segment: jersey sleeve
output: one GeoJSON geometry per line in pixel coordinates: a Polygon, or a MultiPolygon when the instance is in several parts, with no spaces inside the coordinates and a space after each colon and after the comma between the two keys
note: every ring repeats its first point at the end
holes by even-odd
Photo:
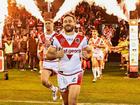
{"type": "Polygon", "coordinates": [[[84,37],[82,45],[82,48],[86,48],[88,45],[88,41],[86,37],[84,37]]]}
{"type": "Polygon", "coordinates": [[[93,44],[92,43],[92,39],[90,38],[88,42],[89,45],[93,44]]]}
{"type": "Polygon", "coordinates": [[[57,45],[59,45],[58,41],[56,37],[53,37],[52,42],[52,46],[55,47],[60,47],[57,45]]]}

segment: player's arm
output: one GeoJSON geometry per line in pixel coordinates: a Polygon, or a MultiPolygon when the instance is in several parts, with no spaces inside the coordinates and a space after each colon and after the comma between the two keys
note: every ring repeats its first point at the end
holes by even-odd
{"type": "Polygon", "coordinates": [[[82,56],[84,59],[88,59],[91,58],[92,54],[92,49],[93,45],[92,42],[92,38],[89,39],[89,41],[87,41],[86,37],[85,40],[83,44],[82,52],[82,56]]]}
{"type": "Polygon", "coordinates": [[[102,39],[101,42],[101,44],[94,45],[97,47],[100,48],[105,48],[105,43],[102,39]]]}
{"type": "Polygon", "coordinates": [[[48,48],[46,54],[46,59],[51,60],[58,58],[57,57],[57,46],[55,45],[54,38],[51,44],[48,48]]]}
{"type": "Polygon", "coordinates": [[[88,47],[90,47],[90,49],[95,47],[95,46],[92,42],[92,38],[90,38],[88,42],[88,47]]]}
{"type": "Polygon", "coordinates": [[[125,46],[119,46],[119,49],[124,49],[128,47],[128,45],[123,45],[125,46]]]}
{"type": "Polygon", "coordinates": [[[46,54],[46,59],[48,60],[52,60],[57,58],[57,53],[55,52],[57,52],[55,47],[51,46],[50,46],[47,51],[46,54]]]}
{"type": "Polygon", "coordinates": [[[105,45],[95,45],[95,47],[101,48],[105,48],[105,45]]]}
{"type": "Polygon", "coordinates": [[[50,45],[46,53],[46,59],[52,60],[58,58],[60,59],[61,58],[64,56],[64,50],[58,46],[57,47],[58,44],[56,40],[54,38],[52,44],[53,45],[50,45]]]}
{"type": "Polygon", "coordinates": [[[45,48],[43,44],[39,44],[38,52],[42,52],[44,49],[45,48]]]}
{"type": "Polygon", "coordinates": [[[51,60],[58,58],[62,58],[64,55],[64,50],[61,48],[57,48],[53,46],[50,46],[47,51],[46,54],[46,59],[51,60]]]}
{"type": "Polygon", "coordinates": [[[92,51],[90,46],[88,46],[82,49],[82,57],[86,59],[87,59],[91,58],[92,54],[92,51]]]}
{"type": "Polygon", "coordinates": [[[56,49],[56,57],[60,59],[61,58],[64,56],[64,52],[63,48],[60,48],[60,47],[56,49]]]}
{"type": "Polygon", "coordinates": [[[112,47],[111,48],[113,52],[121,53],[119,52],[122,51],[125,47],[129,47],[127,46],[118,46],[120,45],[112,47]]]}

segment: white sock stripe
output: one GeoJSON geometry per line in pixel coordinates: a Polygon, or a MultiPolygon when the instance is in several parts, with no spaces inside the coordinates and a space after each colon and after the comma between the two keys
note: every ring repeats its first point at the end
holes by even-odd
{"type": "Polygon", "coordinates": [[[97,77],[97,68],[95,67],[93,68],[92,66],[92,69],[93,75],[96,80],[97,77]]]}

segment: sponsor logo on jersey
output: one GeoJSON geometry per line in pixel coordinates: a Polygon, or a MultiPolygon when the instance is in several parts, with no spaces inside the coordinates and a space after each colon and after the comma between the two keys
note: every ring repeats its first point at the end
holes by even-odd
{"type": "Polygon", "coordinates": [[[64,49],[64,53],[69,54],[81,53],[81,50],[79,49],[64,49]]]}

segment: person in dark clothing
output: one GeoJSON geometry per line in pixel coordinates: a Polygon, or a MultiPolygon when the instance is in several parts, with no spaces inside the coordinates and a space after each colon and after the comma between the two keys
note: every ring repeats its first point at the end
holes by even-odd
{"type": "Polygon", "coordinates": [[[23,38],[20,43],[20,54],[19,52],[20,58],[20,62],[19,66],[22,71],[26,70],[25,69],[26,60],[27,56],[27,36],[25,35],[24,34],[23,38]]]}
{"type": "Polygon", "coordinates": [[[13,44],[13,58],[12,56],[13,60],[13,66],[18,69],[19,67],[19,55],[20,47],[19,49],[20,45],[19,47],[20,43],[20,40],[18,35],[16,36],[15,36],[13,44]]]}
{"type": "Polygon", "coordinates": [[[37,43],[35,37],[36,36],[33,32],[30,37],[28,42],[29,56],[29,64],[31,68],[31,70],[35,70],[34,71],[38,69],[36,69],[37,61],[37,43]]]}

